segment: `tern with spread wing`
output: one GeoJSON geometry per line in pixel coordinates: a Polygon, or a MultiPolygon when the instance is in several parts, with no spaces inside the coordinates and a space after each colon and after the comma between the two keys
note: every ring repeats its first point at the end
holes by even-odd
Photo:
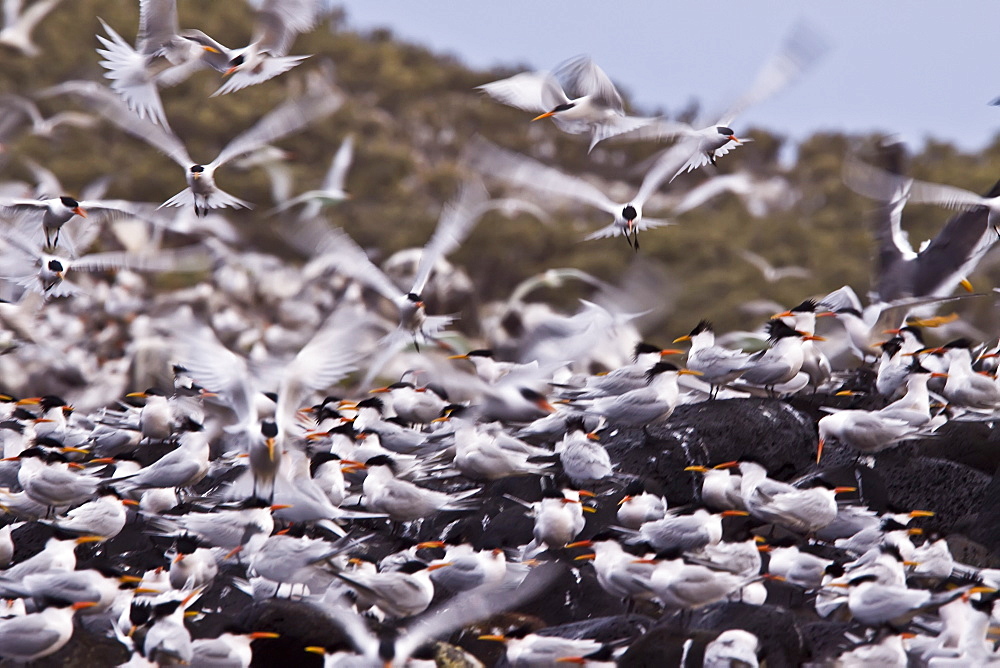
{"type": "Polygon", "coordinates": [[[0,44],[18,51],[23,55],[29,57],[37,57],[40,53],[39,47],[31,41],[31,34],[37,26],[62,0],[38,0],[30,5],[27,9],[23,9],[23,0],[4,0],[3,9],[3,26],[0,30],[0,44]]]}
{"type": "Polygon", "coordinates": [[[298,35],[313,30],[320,15],[320,0],[263,0],[258,9],[252,41],[247,46],[237,49],[223,51],[230,57],[223,75],[229,78],[212,96],[222,95],[264,82],[293,68],[309,56],[287,56],[288,52],[298,35]]]}
{"type": "Polygon", "coordinates": [[[587,240],[624,235],[630,246],[638,250],[637,232],[644,230],[671,224],[667,221],[643,217],[643,207],[672,173],[686,158],[686,154],[677,147],[670,148],[658,158],[646,174],[635,197],[624,203],[614,202],[599,188],[583,178],[569,175],[529,158],[506,151],[484,141],[473,142],[474,148],[468,152],[468,159],[472,166],[482,173],[491,175],[512,185],[569,200],[580,201],[615,216],[611,223],[587,236],[587,240]]]}
{"type": "Polygon", "coordinates": [[[205,164],[196,163],[190,157],[185,146],[175,134],[131,113],[110,90],[90,82],[68,82],[48,90],[48,94],[71,93],[81,96],[109,120],[123,130],[143,140],[169,157],[185,169],[188,188],[168,199],[162,206],[193,206],[197,215],[205,216],[211,208],[251,208],[250,204],[225,192],[216,186],[213,173],[222,165],[256,149],[302,129],[311,123],[336,111],[343,102],[343,96],[331,87],[287,101],[273,110],[252,127],[229,142],[212,162],[205,164]]]}
{"type": "Polygon", "coordinates": [[[273,210],[273,214],[300,204],[305,204],[299,216],[300,220],[315,218],[319,214],[321,207],[349,198],[348,193],[344,190],[347,173],[352,163],[354,154],[354,137],[349,135],[341,144],[333,158],[320,188],[316,190],[309,190],[283,202],[273,210]]]}
{"type": "Polygon", "coordinates": [[[694,126],[677,121],[659,120],[637,130],[633,137],[661,139],[675,137],[680,140],[679,144],[685,147],[686,159],[671,177],[671,181],[683,172],[689,172],[708,164],[714,165],[717,159],[751,139],[737,137],[731,126],[738,116],[751,107],[779,93],[817,63],[826,52],[825,42],[816,31],[805,25],[799,24],[794,28],[777,54],[768,60],[749,89],[727,108],[725,112],[708,122],[701,128],[701,121],[694,126]]]}
{"type": "Polygon", "coordinates": [[[625,114],[621,96],[607,75],[588,56],[578,56],[562,64],[553,72],[542,71],[522,73],[509,78],[485,84],[477,87],[499,102],[531,112],[542,112],[532,120],[551,118],[562,131],[571,134],[591,134],[590,151],[602,140],[635,130],[651,123],[656,119],[629,116],[625,114]]]}

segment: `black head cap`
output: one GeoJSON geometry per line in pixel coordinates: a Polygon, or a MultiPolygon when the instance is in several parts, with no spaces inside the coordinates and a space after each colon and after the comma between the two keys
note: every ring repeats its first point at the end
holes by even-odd
{"type": "Polygon", "coordinates": [[[364,464],[369,468],[377,466],[387,466],[394,470],[394,461],[387,455],[377,455],[370,458],[364,464]]]}
{"type": "Polygon", "coordinates": [[[494,358],[494,351],[491,349],[476,349],[478,350],[473,350],[465,354],[468,357],[479,357],[494,358]]]}
{"type": "Polygon", "coordinates": [[[553,108],[552,113],[566,111],[575,107],[575,103],[570,102],[566,103],[560,104],[553,108]]]}
{"type": "Polygon", "coordinates": [[[660,347],[644,342],[640,342],[636,344],[633,353],[633,362],[642,354],[653,354],[658,353],[662,350],[660,347]]]}
{"type": "Polygon", "coordinates": [[[817,302],[812,299],[806,299],[798,305],[789,310],[792,312],[814,312],[817,310],[818,306],[817,302]]]}
{"type": "Polygon", "coordinates": [[[261,422],[261,433],[266,438],[275,438],[278,434],[278,429],[276,423],[272,420],[267,419],[261,422]]]}
{"type": "Polygon", "coordinates": [[[418,294],[410,292],[406,296],[407,300],[414,303],[418,303],[422,301],[422,298],[418,294]]]}
{"type": "Polygon", "coordinates": [[[374,408],[381,414],[384,410],[384,403],[379,397],[370,397],[356,404],[358,408],[366,407],[370,408],[374,408]]]}
{"type": "Polygon", "coordinates": [[[953,340],[947,343],[942,347],[950,349],[953,348],[958,348],[971,349],[974,343],[968,338],[963,337],[958,339],[953,340]]]}
{"type": "Polygon", "coordinates": [[[60,272],[64,271],[64,265],[60,261],[55,259],[51,259],[47,264],[48,270],[54,272],[60,272]]]}
{"type": "Polygon", "coordinates": [[[192,173],[200,173],[204,172],[204,168],[203,166],[199,164],[195,164],[190,167],[189,170],[192,173]]]}
{"type": "Polygon", "coordinates": [[[785,323],[780,319],[771,319],[768,323],[766,329],[771,341],[776,341],[791,336],[801,336],[800,333],[785,323]]]}
{"type": "Polygon", "coordinates": [[[67,196],[62,196],[58,199],[60,199],[61,203],[68,208],[75,208],[79,206],[79,202],[75,199],[71,197],[67,196]]]}
{"type": "Polygon", "coordinates": [[[717,131],[721,134],[725,136],[730,136],[736,133],[730,128],[726,126],[717,126],[717,131]]]}
{"type": "Polygon", "coordinates": [[[711,322],[707,320],[701,320],[691,331],[688,335],[692,337],[705,331],[713,331],[713,326],[711,322]]]}
{"type": "Polygon", "coordinates": [[[670,362],[660,361],[653,365],[645,374],[647,381],[651,380],[656,376],[664,372],[671,371],[679,371],[679,368],[674,364],[670,362]]]}
{"type": "Polygon", "coordinates": [[[418,572],[427,568],[427,564],[419,561],[411,560],[406,562],[399,568],[399,572],[401,572],[410,574],[418,572]]]}
{"type": "Polygon", "coordinates": [[[638,217],[638,213],[634,206],[630,205],[625,206],[622,212],[622,216],[624,220],[629,221],[633,221],[638,217]]]}

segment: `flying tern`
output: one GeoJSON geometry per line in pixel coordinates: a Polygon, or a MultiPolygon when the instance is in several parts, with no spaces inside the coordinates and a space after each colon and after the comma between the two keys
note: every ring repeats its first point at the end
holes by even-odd
{"type": "Polygon", "coordinates": [[[643,216],[643,208],[685,156],[676,147],[666,150],[651,166],[634,198],[622,203],[613,201],[599,188],[583,178],[569,175],[531,159],[499,148],[483,140],[479,140],[466,152],[468,162],[481,173],[525,189],[571,201],[580,201],[615,216],[611,223],[587,236],[587,240],[610,237],[624,236],[629,245],[638,250],[638,232],[672,223],[643,216]]]}
{"type": "Polygon", "coordinates": [[[621,96],[606,74],[588,56],[578,56],[561,64],[554,72],[541,71],[521,73],[509,78],[481,85],[477,88],[499,102],[531,112],[541,112],[533,121],[551,118],[561,130],[570,134],[591,134],[591,139],[588,151],[592,151],[596,144],[607,138],[632,131],[651,123],[656,119],[629,116],[625,114],[621,96]]]}
{"type": "Polygon", "coordinates": [[[4,0],[3,9],[3,26],[0,30],[0,44],[20,52],[21,55],[32,58],[40,54],[38,46],[31,40],[31,34],[41,21],[60,4],[61,0],[36,0],[27,8],[23,9],[23,0],[4,0]]]}
{"type": "Polygon", "coordinates": [[[230,141],[212,162],[205,164],[195,163],[178,137],[170,131],[136,115],[126,108],[112,92],[91,82],[67,82],[50,89],[47,94],[72,93],[80,96],[106,118],[126,132],[146,142],[173,160],[185,170],[188,188],[168,199],[162,206],[182,206],[193,205],[196,215],[204,217],[210,209],[233,207],[238,208],[251,208],[250,204],[225,192],[215,185],[214,174],[219,167],[255,149],[301,130],[313,122],[331,114],[343,104],[343,95],[331,87],[286,101],[270,112],[253,126],[230,141]]]}
{"type": "Polygon", "coordinates": [[[298,219],[305,220],[315,218],[323,206],[349,198],[345,186],[346,178],[354,157],[354,140],[353,135],[348,135],[343,141],[332,159],[328,170],[319,189],[307,191],[280,203],[271,213],[278,213],[299,204],[304,204],[298,219]]]}

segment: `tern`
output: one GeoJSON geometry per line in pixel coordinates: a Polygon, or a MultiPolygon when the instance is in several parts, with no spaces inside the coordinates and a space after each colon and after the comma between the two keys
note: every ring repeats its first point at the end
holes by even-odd
{"type": "Polygon", "coordinates": [[[643,216],[643,207],[658,190],[683,157],[676,148],[667,149],[649,168],[635,197],[626,202],[614,202],[599,188],[583,178],[569,175],[531,159],[499,148],[483,140],[477,140],[466,153],[468,162],[482,174],[486,174],[515,186],[570,201],[580,201],[614,216],[612,223],[586,236],[587,240],[611,237],[624,236],[631,247],[638,251],[637,232],[672,224],[668,221],[643,216]]]}
{"type": "Polygon", "coordinates": [[[645,139],[679,138],[678,147],[682,149],[683,158],[680,167],[671,177],[671,181],[683,172],[689,172],[708,164],[715,165],[716,160],[742,144],[753,140],[738,138],[731,126],[738,116],[752,106],[758,104],[780,92],[799,78],[819,61],[826,52],[826,45],[820,35],[810,26],[798,24],[792,30],[777,53],[767,61],[748,90],[728,107],[724,112],[700,128],[684,123],[662,119],[637,130],[632,136],[645,139]]]}
{"type": "Polygon", "coordinates": [[[480,493],[478,488],[454,494],[450,494],[420,487],[410,482],[397,478],[394,471],[395,463],[389,456],[380,455],[366,460],[363,468],[367,469],[367,475],[364,481],[362,503],[368,510],[378,513],[385,513],[391,520],[404,522],[429,517],[441,510],[449,510],[462,511],[471,509],[477,503],[467,497],[480,493]]]}
{"type": "Polygon", "coordinates": [[[499,102],[531,112],[541,112],[533,121],[551,118],[561,130],[570,134],[591,134],[588,152],[605,139],[635,130],[651,123],[656,119],[629,116],[625,114],[621,96],[606,74],[588,56],[578,56],[563,63],[553,72],[542,71],[521,73],[509,78],[476,87],[499,102]],[[577,95],[573,99],[568,94],[577,95]]]}
{"type": "Polygon", "coordinates": [[[625,495],[619,503],[619,508],[616,516],[619,523],[626,528],[637,530],[645,522],[658,520],[663,518],[667,511],[667,503],[664,498],[646,491],[641,480],[636,480],[629,484],[624,491],[625,495]]]}
{"type": "Polygon", "coordinates": [[[444,568],[451,565],[447,562],[430,566],[420,561],[407,561],[398,571],[371,573],[355,571],[349,574],[337,572],[333,574],[353,588],[373,599],[378,607],[386,614],[393,617],[408,617],[422,613],[428,608],[434,596],[434,585],[430,578],[431,569],[444,568]]]}
{"type": "Polygon", "coordinates": [[[222,95],[264,82],[281,74],[300,64],[307,56],[287,56],[288,52],[298,34],[312,30],[319,18],[321,3],[317,0],[264,0],[257,4],[256,22],[252,40],[246,47],[230,50],[222,48],[229,59],[223,75],[229,78],[212,96],[222,95]]]}
{"type": "Polygon", "coordinates": [[[346,178],[354,157],[354,142],[353,135],[348,135],[342,142],[334,156],[327,172],[319,189],[307,191],[284,201],[272,210],[272,213],[278,213],[299,204],[305,204],[299,216],[299,220],[306,220],[318,217],[321,207],[350,198],[345,188],[346,178]]]}
{"type": "Polygon", "coordinates": [[[776,524],[792,531],[804,534],[814,532],[828,525],[836,518],[838,509],[835,494],[856,491],[856,487],[837,487],[830,489],[821,486],[807,489],[800,488],[768,478],[765,469],[755,462],[743,461],[739,466],[741,473],[741,494],[747,509],[753,517],[761,521],[776,524]]]}
{"type": "Polygon", "coordinates": [[[658,362],[647,370],[647,385],[620,395],[576,402],[574,406],[581,408],[587,413],[604,417],[609,424],[630,427],[644,427],[667,419],[673,412],[679,400],[678,376],[683,374],[700,375],[697,371],[679,368],[670,362],[658,362]]]}
{"type": "Polygon", "coordinates": [[[234,633],[226,632],[215,638],[205,638],[197,639],[192,642],[192,656],[191,665],[207,668],[249,668],[253,659],[252,642],[259,639],[274,639],[280,637],[279,633],[269,632],[234,633]]]}
{"type": "Polygon", "coordinates": [[[649,580],[656,566],[643,559],[637,559],[633,554],[626,552],[611,534],[602,532],[592,539],[568,544],[566,548],[591,547],[594,552],[577,556],[575,560],[592,560],[598,582],[606,592],[621,599],[639,599],[650,598],[649,580]]]}
{"type": "Polygon", "coordinates": [[[174,86],[181,83],[197,70],[207,65],[221,68],[226,59],[222,46],[200,31],[179,32],[176,0],[141,0],[140,5],[139,28],[134,48],[104,21],[99,19],[108,37],[96,35],[104,48],[96,50],[102,57],[101,66],[107,70],[105,77],[111,81],[111,88],[124,99],[130,109],[137,115],[163,127],[168,125],[158,88],[174,86]]]}
{"type": "Polygon", "coordinates": [[[723,632],[705,647],[703,668],[728,668],[732,666],[740,666],[744,668],[757,668],[759,664],[757,654],[759,647],[759,641],[756,635],[741,629],[730,629],[723,632]]]}
{"type": "Polygon", "coordinates": [[[932,611],[962,596],[967,592],[975,589],[970,585],[935,594],[929,591],[912,589],[902,586],[891,586],[877,583],[874,575],[865,575],[851,579],[848,584],[850,591],[848,599],[848,606],[853,618],[860,623],[869,626],[891,624],[898,627],[904,625],[918,615],[932,611]]]}
{"type": "Polygon", "coordinates": [[[207,164],[195,163],[182,142],[174,133],[134,114],[110,91],[91,82],[67,82],[49,90],[48,94],[71,93],[81,96],[103,116],[126,132],[144,141],[170,158],[184,169],[188,187],[163,203],[160,207],[193,206],[196,214],[202,218],[213,208],[252,208],[251,204],[233,196],[217,187],[214,178],[215,170],[233,160],[262,146],[299,131],[314,122],[333,113],[343,104],[344,96],[330,86],[287,101],[275,108],[253,126],[230,141],[213,161],[207,164]]]}
{"type": "Polygon", "coordinates": [[[59,127],[63,125],[80,128],[90,128],[96,124],[97,119],[91,115],[73,111],[65,111],[54,114],[48,118],[44,117],[38,107],[32,100],[13,94],[0,95],[0,106],[6,110],[16,110],[21,112],[31,124],[30,133],[35,136],[51,138],[59,127]]]}
{"type": "Polygon", "coordinates": [[[844,183],[861,194],[886,203],[875,215],[875,234],[879,245],[873,290],[881,301],[892,301],[908,297],[947,296],[960,284],[967,284],[966,280],[1000,236],[995,211],[1000,211],[1000,184],[996,184],[984,197],[960,188],[929,183],[906,178],[852,159],[845,162],[844,183]],[[935,237],[914,250],[901,224],[903,208],[907,202],[935,204],[962,211],[950,219],[935,237]]]}
{"type": "Polygon", "coordinates": [[[29,662],[47,656],[56,652],[68,643],[73,633],[73,616],[77,610],[93,607],[94,603],[88,602],[72,603],[64,602],[50,603],[50,605],[40,612],[23,616],[0,619],[0,657],[20,662],[29,662]]]}
{"type": "Polygon", "coordinates": [[[687,334],[675,339],[674,343],[690,341],[691,345],[686,363],[688,368],[701,374],[703,380],[710,384],[712,389],[710,397],[716,396],[721,386],[736,380],[751,367],[751,357],[743,352],[724,348],[715,344],[715,334],[711,323],[703,319],[687,334]]]}
{"type": "Polygon", "coordinates": [[[4,0],[3,9],[3,26],[0,30],[0,44],[20,52],[21,55],[31,58],[38,56],[41,52],[31,39],[31,34],[41,21],[60,4],[61,0],[36,0],[27,9],[23,9],[23,0],[4,0]]]}
{"type": "Polygon", "coordinates": [[[88,218],[88,209],[101,211],[133,214],[134,212],[128,203],[118,200],[78,200],[66,195],[48,199],[34,200],[29,199],[7,198],[0,199],[0,209],[8,214],[26,216],[39,215],[44,233],[47,248],[55,248],[58,243],[60,229],[75,216],[88,218]]]}

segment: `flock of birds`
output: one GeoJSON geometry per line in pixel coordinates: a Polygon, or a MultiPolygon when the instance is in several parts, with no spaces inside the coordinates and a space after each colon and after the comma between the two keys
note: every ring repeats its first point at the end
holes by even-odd
{"type": "MultiPolygon", "coordinates": [[[[249,666],[257,643],[277,636],[266,629],[232,628],[218,636],[192,639],[191,626],[222,612],[198,608],[207,591],[259,606],[281,598],[341,629],[345,642],[298,648],[322,655],[326,666],[425,665],[438,642],[478,623],[481,638],[503,642],[510,666],[615,665],[630,643],[533,632],[529,625],[502,625],[502,614],[548,592],[557,573],[570,569],[635,609],[662,616],[734,601],[763,606],[774,580],[799,589],[811,615],[853,622],[833,665],[982,665],[1000,660],[991,642],[1000,573],[956,562],[943,535],[922,536],[914,520],[934,514],[930,508],[880,514],[809,477],[796,484],[774,480],[750,452],[741,461],[691,466],[676,476],[701,476],[699,504],[672,509],[644,476],[617,470],[606,447],[621,432],[667,423],[677,406],[696,402],[837,392],[858,364],[874,372],[870,409],[834,410],[818,421],[817,464],[830,441],[856,450],[862,467],[873,453],[932,435],[950,420],[994,421],[1000,408],[999,344],[958,337],[941,346],[925,343],[924,332],[961,326],[933,312],[952,295],[995,241],[999,199],[916,181],[851,160],[844,175],[848,186],[883,202],[879,224],[895,253],[895,290],[865,306],[848,286],[772,315],[752,352],[724,345],[747,332],[720,336],[704,321],[674,341],[686,350],[645,343],[626,304],[629,292],[575,270],[552,269],[523,283],[508,300],[477,313],[490,337],[482,348],[453,332],[456,319],[440,306],[462,304],[472,290],[462,270],[446,260],[488,212],[546,214],[553,198],[586,203],[614,218],[587,238],[622,237],[638,252],[639,233],[668,223],[643,214],[663,185],[682,173],[706,167],[746,142],[730,128],[743,110],[789,85],[823,54],[815,34],[800,26],[746,94],[702,126],[628,115],[611,80],[587,57],[574,58],[552,72],[527,72],[479,87],[488,96],[590,139],[677,140],[651,163],[635,197],[619,202],[588,181],[475,138],[463,164],[512,193],[495,199],[478,178],[465,181],[424,248],[400,253],[379,266],[343,231],[327,225],[322,209],[344,198],[354,149],[350,137],[336,150],[322,187],[293,196],[276,175],[276,210],[307,262],[296,267],[266,252],[250,251],[219,210],[253,206],[218,187],[214,173],[229,163],[280,171],[279,140],[333,114],[346,98],[327,74],[310,71],[305,88],[227,144],[210,163],[196,163],[170,126],[159,93],[206,67],[224,76],[217,96],[270,80],[302,64],[306,56],[288,56],[297,35],[315,28],[324,11],[316,0],[257,0],[254,41],[232,50],[197,29],[179,29],[175,0],[140,0],[140,27],[134,46],[103,21],[99,52],[108,81],[69,81],[36,94],[44,99],[70,95],[89,109],[44,119],[29,98],[0,96],[0,133],[6,137],[109,122],[175,160],[184,170],[187,187],[161,204],[105,199],[103,180],[72,198],[43,166],[28,162],[39,188],[2,184],[0,244],[1,345],[0,462],[0,658],[25,663],[56,653],[79,634],[113,637],[128,653],[124,665],[249,666]],[[936,239],[914,252],[899,224],[907,201],[936,203],[962,210],[936,239]],[[489,537],[494,519],[481,513],[487,499],[532,519],[528,535],[470,539],[460,520],[472,520],[489,537]],[[584,280],[596,294],[571,315],[525,298],[533,289],[584,280]],[[188,288],[165,290],[141,274],[184,271],[204,278],[188,288]],[[490,498],[499,480],[530,480],[531,498],[490,498]],[[165,230],[201,238],[190,247],[161,248],[165,230]],[[86,253],[104,231],[113,233],[124,250],[86,253]],[[117,536],[138,535],[146,549],[115,550],[117,536]],[[27,555],[20,538],[47,536],[42,550],[27,555]],[[608,526],[591,521],[600,506],[617,508],[608,526]],[[817,335],[817,322],[826,315],[840,322],[817,335]],[[137,566],[154,551],[156,567],[137,566]]],[[[30,32],[60,0],[6,0],[0,42],[35,57],[30,32]]],[[[718,629],[704,648],[704,666],[757,666],[762,641],[746,629],[718,629]]],[[[748,252],[745,257],[775,281],[800,275],[748,252]]],[[[701,193],[676,205],[682,211],[705,200],[701,193]]]]}

